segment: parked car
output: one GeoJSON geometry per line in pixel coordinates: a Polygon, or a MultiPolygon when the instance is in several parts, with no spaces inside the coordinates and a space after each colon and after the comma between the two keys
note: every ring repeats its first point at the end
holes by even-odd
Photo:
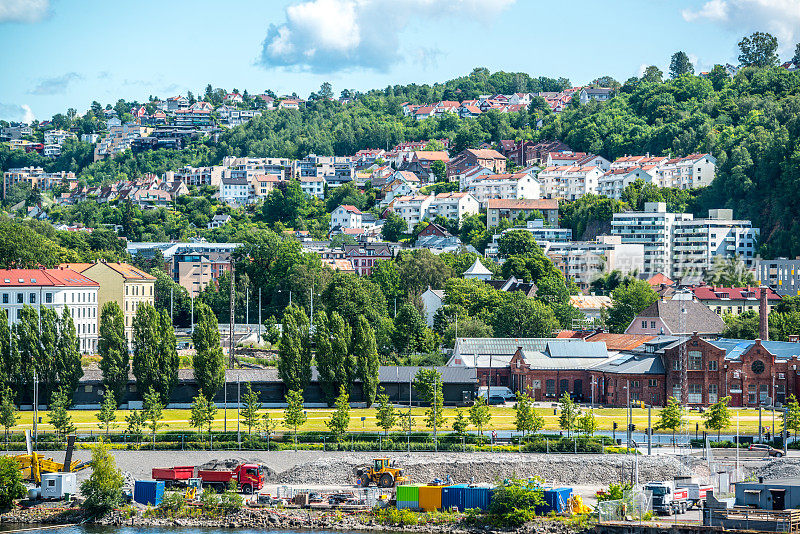
{"type": "Polygon", "coordinates": [[[487,404],[490,405],[503,405],[506,403],[506,399],[504,397],[500,396],[489,396],[487,404]]]}
{"type": "Polygon", "coordinates": [[[766,444],[758,444],[754,443],[749,446],[747,450],[754,451],[761,451],[766,452],[768,456],[775,457],[779,458],[783,456],[783,451],[770,446],[766,444]]]}

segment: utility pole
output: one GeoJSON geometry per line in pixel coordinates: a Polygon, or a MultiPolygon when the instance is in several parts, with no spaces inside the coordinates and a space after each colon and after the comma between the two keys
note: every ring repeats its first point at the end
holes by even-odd
{"type": "Polygon", "coordinates": [[[312,283],[312,286],[310,294],[310,326],[309,335],[312,335],[313,331],[313,319],[314,315],[313,310],[313,299],[314,287],[312,283]]]}
{"type": "Polygon", "coordinates": [[[249,333],[250,324],[249,319],[249,298],[250,288],[248,285],[246,292],[246,321],[248,333],[249,333]]]}
{"type": "Polygon", "coordinates": [[[260,286],[258,291],[259,297],[258,321],[258,341],[260,344],[261,340],[261,336],[262,312],[261,287],[260,286]]]}
{"type": "Polygon", "coordinates": [[[194,298],[195,298],[193,294],[192,293],[191,300],[191,332],[193,335],[194,331],[194,298]]]}
{"type": "Polygon", "coordinates": [[[237,437],[238,449],[241,450],[241,443],[240,422],[240,408],[241,410],[240,401],[240,378],[237,374],[237,437]]]}
{"type": "Polygon", "coordinates": [[[174,318],[173,320],[174,314],[174,309],[173,290],[173,286],[170,286],[170,315],[171,323],[174,327],[174,318]]]}
{"type": "MultiPolygon", "coordinates": [[[[229,368],[233,368],[235,365],[235,347],[234,340],[235,318],[235,263],[232,257],[231,260],[230,302],[229,358],[229,368]]],[[[224,385],[224,431],[227,431],[227,371],[226,369],[224,385]]]]}
{"type": "MultiPolygon", "coordinates": [[[[437,393],[438,387],[438,378],[436,374],[434,375],[433,404],[433,423],[434,437],[435,451],[438,452],[437,426],[437,403],[438,397],[437,393]]],[[[432,366],[432,368],[435,373],[435,370],[432,366]]]]}
{"type": "Polygon", "coordinates": [[[648,403],[648,455],[652,455],[652,428],[651,421],[652,409],[652,405],[648,403]]]}
{"type": "Polygon", "coordinates": [[[631,441],[632,437],[631,432],[631,416],[630,393],[630,380],[628,380],[626,384],[626,392],[627,396],[626,403],[626,418],[627,426],[626,430],[627,442],[628,449],[631,445],[631,441]]]}

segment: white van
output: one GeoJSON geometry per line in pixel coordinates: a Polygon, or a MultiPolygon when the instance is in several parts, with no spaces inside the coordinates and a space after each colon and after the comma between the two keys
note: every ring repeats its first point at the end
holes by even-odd
{"type": "Polygon", "coordinates": [[[490,397],[501,397],[507,401],[516,401],[516,394],[512,392],[510,388],[503,386],[482,386],[478,388],[478,396],[488,399],[490,397]]]}

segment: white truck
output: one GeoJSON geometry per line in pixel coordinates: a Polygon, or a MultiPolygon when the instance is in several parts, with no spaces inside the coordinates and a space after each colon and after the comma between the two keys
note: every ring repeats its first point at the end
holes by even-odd
{"type": "Polygon", "coordinates": [[[668,515],[685,513],[689,509],[696,506],[700,506],[702,501],[705,499],[708,492],[713,490],[712,486],[699,484],[688,481],[677,481],[673,482],[650,482],[645,485],[644,490],[650,492],[652,499],[652,508],[655,513],[668,515]]]}

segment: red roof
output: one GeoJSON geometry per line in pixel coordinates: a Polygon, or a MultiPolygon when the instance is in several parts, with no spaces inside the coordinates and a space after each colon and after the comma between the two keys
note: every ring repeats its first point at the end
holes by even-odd
{"type": "Polygon", "coordinates": [[[54,269],[0,269],[0,286],[14,287],[98,287],[98,283],[71,269],[61,268],[54,269]]]}
{"type": "Polygon", "coordinates": [[[667,285],[671,285],[675,282],[669,278],[662,273],[658,273],[653,276],[648,280],[648,284],[652,287],[653,286],[667,285]]]}
{"type": "Polygon", "coordinates": [[[341,205],[342,208],[349,212],[357,214],[362,214],[362,213],[359,209],[352,205],[341,205]]]}
{"type": "MultiPolygon", "coordinates": [[[[762,288],[756,287],[738,287],[699,286],[697,287],[689,288],[698,300],[756,300],[760,299],[762,288]]],[[[776,301],[782,298],[770,288],[766,288],[768,300],[776,301]]]]}

